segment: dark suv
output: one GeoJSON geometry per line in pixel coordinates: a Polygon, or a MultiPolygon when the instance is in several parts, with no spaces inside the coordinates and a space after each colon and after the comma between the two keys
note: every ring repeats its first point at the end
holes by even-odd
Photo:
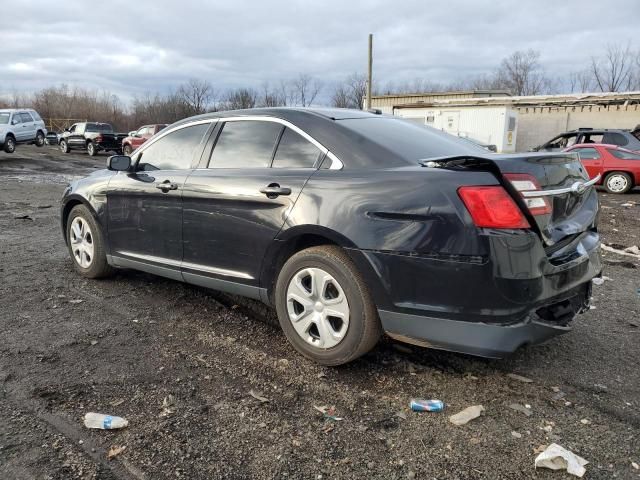
{"type": "Polygon", "coordinates": [[[633,131],[620,129],[602,129],[582,128],[564,133],[553,138],[547,142],[530,150],[534,151],[560,151],[577,144],[586,144],[591,143],[615,145],[634,151],[640,151],[640,124],[633,131]]]}

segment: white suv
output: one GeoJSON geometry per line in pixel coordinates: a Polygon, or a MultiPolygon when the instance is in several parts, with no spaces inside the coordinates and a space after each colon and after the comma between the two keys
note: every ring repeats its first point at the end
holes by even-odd
{"type": "Polygon", "coordinates": [[[33,143],[40,147],[44,145],[47,132],[44,122],[35,110],[31,109],[0,109],[0,148],[9,153],[14,153],[17,143],[33,143]]]}

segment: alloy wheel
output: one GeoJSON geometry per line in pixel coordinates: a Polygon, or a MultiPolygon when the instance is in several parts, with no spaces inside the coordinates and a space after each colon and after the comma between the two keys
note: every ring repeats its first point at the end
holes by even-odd
{"type": "Polygon", "coordinates": [[[336,279],[326,271],[315,267],[299,270],[290,280],[287,288],[286,297],[287,310],[289,318],[297,334],[307,343],[317,348],[328,349],[337,345],[345,338],[349,325],[349,317],[350,311],[348,301],[342,288],[336,279]]]}
{"type": "Polygon", "coordinates": [[[81,217],[77,217],[73,219],[70,231],[70,238],[71,248],[75,261],[83,268],[88,268],[91,266],[94,256],[94,248],[93,235],[87,222],[81,217]]]}
{"type": "Polygon", "coordinates": [[[15,150],[15,142],[12,137],[7,137],[5,141],[5,151],[8,153],[13,153],[15,150]]]}
{"type": "Polygon", "coordinates": [[[607,180],[607,186],[610,191],[615,192],[624,192],[628,185],[628,182],[626,177],[622,175],[611,175],[607,180]]]}

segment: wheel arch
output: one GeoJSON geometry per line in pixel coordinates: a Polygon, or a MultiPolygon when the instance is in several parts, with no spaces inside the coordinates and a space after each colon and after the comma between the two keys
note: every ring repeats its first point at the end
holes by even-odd
{"type": "Polygon", "coordinates": [[[86,206],[94,218],[98,225],[102,227],[102,225],[96,211],[89,201],[85,198],[81,196],[77,195],[73,195],[68,198],[65,202],[61,210],[61,225],[63,233],[63,238],[67,244],[67,225],[69,216],[71,211],[74,207],[78,205],[82,205],[86,206]]]}

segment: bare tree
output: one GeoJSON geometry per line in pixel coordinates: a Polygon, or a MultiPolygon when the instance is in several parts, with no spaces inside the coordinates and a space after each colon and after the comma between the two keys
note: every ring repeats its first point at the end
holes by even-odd
{"type": "Polygon", "coordinates": [[[273,90],[268,82],[264,82],[262,85],[258,100],[257,105],[261,107],[275,107],[284,106],[287,104],[286,91],[285,89],[283,94],[282,88],[274,88],[273,90]]]}
{"type": "Polygon", "coordinates": [[[315,78],[307,74],[301,74],[289,83],[294,101],[292,103],[305,107],[311,105],[314,101],[322,88],[322,82],[315,78]]]}
{"type": "Polygon", "coordinates": [[[214,99],[215,92],[212,85],[206,80],[191,79],[189,80],[178,88],[178,94],[192,112],[192,114],[198,114],[206,112],[208,108],[214,99]]]}
{"type": "Polygon", "coordinates": [[[588,69],[584,69],[582,70],[569,73],[569,85],[571,93],[578,92],[583,93],[591,91],[593,87],[593,77],[591,71],[588,69]]]}
{"type": "Polygon", "coordinates": [[[537,95],[548,91],[551,83],[544,73],[539,62],[540,56],[540,52],[530,49],[526,51],[515,51],[508,57],[503,59],[496,73],[496,85],[502,85],[511,90],[514,95],[537,95]]]}
{"type": "Polygon", "coordinates": [[[255,108],[257,101],[257,94],[255,90],[248,88],[239,88],[234,90],[230,90],[225,97],[222,108],[226,110],[245,109],[255,108]]]}
{"type": "Polygon", "coordinates": [[[591,57],[591,68],[596,86],[603,92],[617,92],[625,89],[629,90],[633,80],[633,64],[631,48],[629,44],[625,46],[617,44],[609,44],[603,57],[599,58],[591,57]]]}

